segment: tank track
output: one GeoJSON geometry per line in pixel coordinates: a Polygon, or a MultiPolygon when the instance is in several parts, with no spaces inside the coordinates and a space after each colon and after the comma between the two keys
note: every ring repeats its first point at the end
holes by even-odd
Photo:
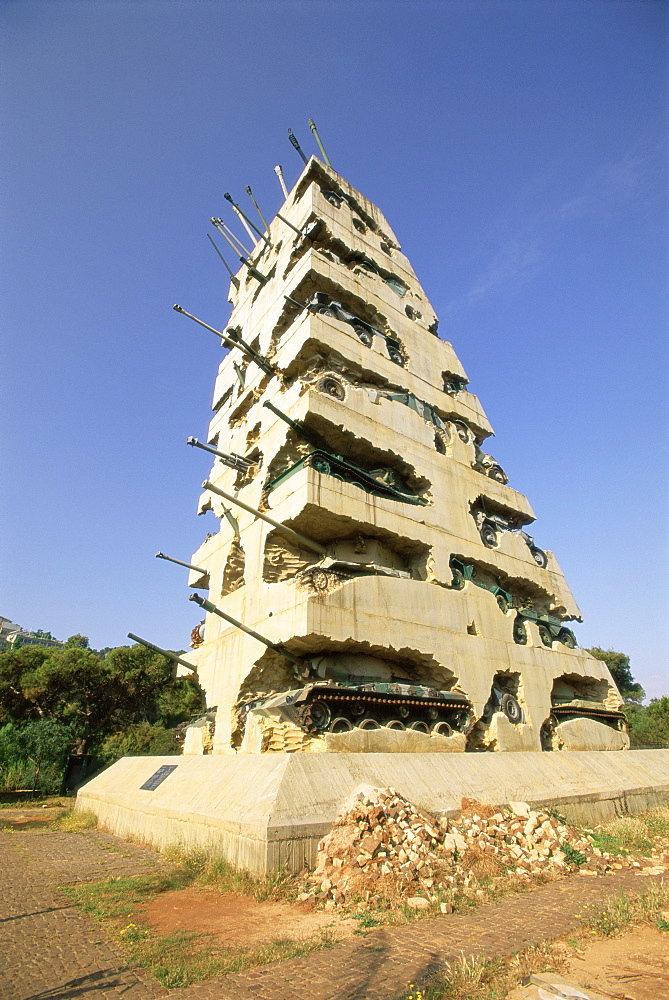
{"type": "Polygon", "coordinates": [[[390,693],[380,693],[364,690],[344,691],[327,687],[316,687],[309,692],[308,699],[294,710],[298,721],[307,732],[317,735],[349,731],[354,728],[375,729],[385,725],[397,730],[410,730],[447,736],[454,732],[467,732],[473,723],[471,704],[464,697],[422,697],[390,693]]]}
{"type": "Polygon", "coordinates": [[[555,718],[555,725],[566,718],[576,716],[596,719],[612,724],[621,731],[627,729],[627,719],[624,713],[615,710],[597,709],[588,708],[580,706],[572,706],[568,705],[553,706],[551,710],[551,717],[555,718]]]}

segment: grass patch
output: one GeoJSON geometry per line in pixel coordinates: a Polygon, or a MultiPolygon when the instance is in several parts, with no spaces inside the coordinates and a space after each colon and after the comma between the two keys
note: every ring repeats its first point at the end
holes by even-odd
{"type": "Polygon", "coordinates": [[[327,931],[308,941],[281,940],[248,949],[225,948],[210,935],[177,931],[169,934],[162,934],[143,924],[128,921],[140,906],[164,892],[196,885],[215,888],[223,894],[251,895],[260,900],[292,899],[295,894],[294,878],[279,872],[261,880],[236,869],[223,859],[196,851],[171,851],[166,855],[170,866],[163,872],[143,876],[115,877],[94,884],[67,887],[62,890],[78,904],[81,909],[99,922],[112,937],[116,938],[133,963],[149,971],[165,987],[173,988],[186,986],[223,974],[304,955],[334,944],[332,937],[327,931]]]}
{"type": "Polygon", "coordinates": [[[97,818],[94,813],[82,810],[75,811],[74,808],[70,808],[60,816],[51,821],[47,826],[51,830],[61,832],[80,832],[84,830],[91,829],[97,826],[97,818]]]}
{"type": "Polygon", "coordinates": [[[669,930],[669,921],[663,920],[661,914],[669,904],[669,885],[650,885],[648,890],[630,898],[621,893],[598,907],[593,907],[584,928],[564,941],[550,942],[526,949],[510,957],[490,960],[462,954],[459,960],[448,965],[446,971],[419,988],[410,986],[404,1000],[498,1000],[503,1000],[519,983],[524,977],[541,972],[561,972],[575,952],[580,951],[591,942],[623,931],[632,926],[643,923],[652,923],[661,930],[669,930]]]}
{"type": "Polygon", "coordinates": [[[647,855],[662,841],[666,841],[669,836],[669,808],[665,807],[653,810],[643,815],[632,817],[620,817],[596,830],[594,834],[595,845],[604,851],[613,855],[622,856],[633,854],[647,855]]]}
{"type": "Polygon", "coordinates": [[[333,944],[327,933],[309,942],[298,942],[281,940],[254,948],[244,949],[232,949],[221,946],[209,935],[178,931],[165,935],[160,935],[140,925],[130,924],[118,930],[122,945],[134,963],[149,971],[164,986],[170,988],[183,987],[224,974],[305,955],[333,944]]]}

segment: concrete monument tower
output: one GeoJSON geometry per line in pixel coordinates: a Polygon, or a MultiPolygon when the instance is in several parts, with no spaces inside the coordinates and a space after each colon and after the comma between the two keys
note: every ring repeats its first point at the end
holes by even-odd
{"type": "MultiPolygon", "coordinates": [[[[311,158],[274,219],[260,228],[242,218],[256,245],[231,280],[232,313],[221,340],[229,350],[218,370],[207,442],[190,441],[218,454],[203,488],[198,512],[213,512],[219,523],[193,556],[189,584],[207,614],[189,654],[216,714],[212,753],[512,751],[625,749],[629,743],[620,699],[606,666],[578,647],[569,623],[582,617],[554,555],[526,531],[536,517],[528,501],[484,448],[492,429],[452,346],[438,336],[435,312],[381,211],[318,158],[311,158]]],[[[216,218],[213,222],[229,242],[229,230],[216,218]]]]}

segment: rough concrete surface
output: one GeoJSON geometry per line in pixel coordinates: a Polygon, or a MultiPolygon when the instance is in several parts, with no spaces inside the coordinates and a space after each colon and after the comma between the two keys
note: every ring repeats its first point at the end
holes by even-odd
{"type": "Polygon", "coordinates": [[[476,754],[392,754],[372,753],[217,755],[205,756],[124,758],[89,781],[78,793],[77,808],[93,811],[106,829],[121,836],[133,836],[160,847],[173,844],[214,846],[238,866],[260,873],[282,866],[296,872],[315,859],[317,842],[329,831],[338,812],[359,785],[394,788],[417,806],[437,815],[458,810],[463,796],[496,806],[518,800],[537,805],[556,805],[572,820],[591,825],[611,819],[617,814],[638,812],[666,803],[669,796],[669,750],[648,750],[614,754],[600,752],[476,754]],[[178,765],[153,792],[139,788],[161,765],[178,765]]]}

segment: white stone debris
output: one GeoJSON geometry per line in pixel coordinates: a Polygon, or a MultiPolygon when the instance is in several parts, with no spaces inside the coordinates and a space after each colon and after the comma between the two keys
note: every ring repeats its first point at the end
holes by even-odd
{"type": "MultiPolygon", "coordinates": [[[[503,875],[511,871],[526,879],[543,873],[564,873],[575,860],[588,865],[586,873],[595,875],[610,868],[611,856],[594,849],[592,836],[578,831],[558,818],[519,802],[492,813],[491,808],[467,801],[467,809],[455,818],[436,817],[417,808],[392,788],[365,788],[343,807],[330,832],[319,844],[316,869],[306,877],[301,900],[339,905],[359,899],[374,902],[380,898],[376,890],[394,888],[410,908],[421,909],[439,901],[438,890],[477,891],[471,861],[493,858],[492,872],[503,875]]],[[[441,903],[442,912],[449,912],[449,904],[441,903]]]]}

